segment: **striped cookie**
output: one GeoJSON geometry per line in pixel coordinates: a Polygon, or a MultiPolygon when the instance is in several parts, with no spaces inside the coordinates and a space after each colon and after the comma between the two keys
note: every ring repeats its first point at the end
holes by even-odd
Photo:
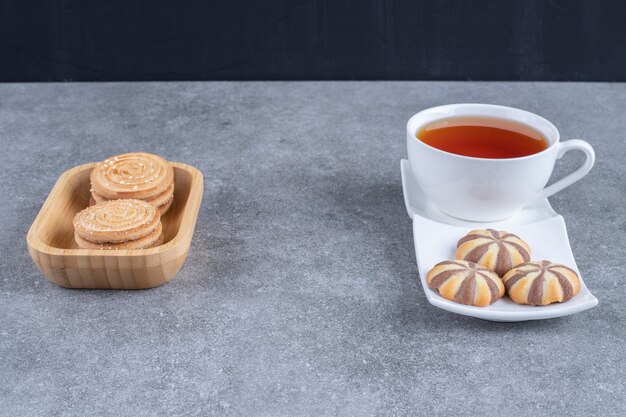
{"type": "Polygon", "coordinates": [[[439,292],[441,296],[449,300],[468,305],[483,307],[491,304],[501,298],[505,294],[504,286],[500,278],[493,272],[475,263],[461,260],[439,262],[428,273],[426,279],[429,287],[439,292]]]}
{"type": "Polygon", "coordinates": [[[576,272],[569,267],[559,264],[552,263],[546,260],[538,262],[527,262],[512,269],[503,277],[503,281],[509,296],[513,301],[519,304],[535,305],[547,305],[556,302],[566,302],[580,292],[580,281],[576,272]]]}
{"type": "Polygon", "coordinates": [[[505,231],[498,231],[492,229],[476,230],[471,231],[457,242],[456,258],[477,263],[496,273],[501,277],[514,267],[525,262],[530,261],[530,256],[531,252],[528,244],[515,235],[505,231]]]}

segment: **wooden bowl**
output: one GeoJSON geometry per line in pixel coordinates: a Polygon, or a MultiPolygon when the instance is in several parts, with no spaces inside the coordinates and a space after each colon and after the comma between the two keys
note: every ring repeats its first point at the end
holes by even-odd
{"type": "Polygon", "coordinates": [[[90,163],[75,167],[62,174],[53,188],[27,234],[28,249],[32,259],[45,276],[58,285],[69,288],[114,289],[141,289],[155,287],[166,283],[178,272],[187,256],[191,242],[203,194],[203,177],[199,170],[186,164],[173,163],[175,187],[173,204],[162,218],[165,241],[163,245],[154,248],[137,250],[91,250],[78,248],[74,238],[73,218],[77,212],[88,206],[90,194],[90,173],[96,163],[90,163]]]}

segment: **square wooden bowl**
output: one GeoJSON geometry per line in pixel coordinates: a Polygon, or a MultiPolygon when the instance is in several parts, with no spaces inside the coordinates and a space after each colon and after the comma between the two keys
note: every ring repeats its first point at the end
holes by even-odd
{"type": "Polygon", "coordinates": [[[28,249],[32,259],[45,276],[58,285],[69,288],[114,289],[144,289],[161,285],[169,281],[178,272],[187,256],[194,231],[203,193],[203,177],[199,170],[186,164],[173,162],[175,187],[173,204],[162,218],[165,243],[155,248],[136,250],[91,250],[78,248],[74,238],[73,218],[77,212],[88,206],[90,194],[90,173],[96,163],[90,163],[75,167],[62,174],[53,188],[27,234],[28,249]]]}

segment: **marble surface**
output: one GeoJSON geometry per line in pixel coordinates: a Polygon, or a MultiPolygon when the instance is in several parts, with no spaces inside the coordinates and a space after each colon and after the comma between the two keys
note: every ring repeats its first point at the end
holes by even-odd
{"type": "MultiPolygon", "coordinates": [[[[0,189],[4,197],[0,211],[0,415],[15,416],[367,415],[616,416],[626,415],[626,150],[626,84],[431,82],[219,82],[207,83],[0,84],[0,189]],[[410,221],[404,209],[398,161],[405,156],[405,122],[416,110],[453,102],[485,102],[515,106],[542,114],[558,126],[564,138],[586,138],[596,148],[597,164],[586,178],[551,198],[552,205],[566,220],[575,257],[588,286],[601,302],[595,309],[568,317],[536,322],[494,323],[447,313],[430,305],[418,284],[410,221]],[[25,234],[57,177],[72,166],[130,150],[145,150],[197,166],[205,175],[205,194],[190,254],[180,273],[167,285],[146,291],[94,291],[62,289],[46,280],[33,264],[26,250],[25,234]]],[[[557,165],[556,178],[580,164],[584,156],[570,153],[557,165]]]]}

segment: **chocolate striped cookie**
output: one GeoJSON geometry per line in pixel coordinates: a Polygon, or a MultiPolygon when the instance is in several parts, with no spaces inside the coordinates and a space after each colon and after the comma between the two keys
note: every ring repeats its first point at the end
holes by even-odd
{"type": "Polygon", "coordinates": [[[456,258],[477,263],[495,272],[501,277],[514,267],[522,263],[530,261],[530,256],[531,252],[528,244],[515,235],[505,231],[498,231],[492,229],[476,230],[471,231],[457,242],[456,258]]]}
{"type": "Polygon", "coordinates": [[[463,304],[483,307],[491,304],[499,299],[503,296],[505,291],[504,286],[500,278],[493,272],[475,263],[461,260],[439,262],[428,273],[426,279],[429,287],[439,292],[441,296],[449,300],[463,304]]]}
{"type": "Polygon", "coordinates": [[[569,267],[559,264],[552,263],[546,260],[538,262],[527,262],[512,269],[503,277],[503,281],[509,296],[515,303],[537,306],[538,305],[547,305],[556,302],[562,302],[567,301],[576,295],[580,290],[580,282],[577,273],[569,267]]]}

